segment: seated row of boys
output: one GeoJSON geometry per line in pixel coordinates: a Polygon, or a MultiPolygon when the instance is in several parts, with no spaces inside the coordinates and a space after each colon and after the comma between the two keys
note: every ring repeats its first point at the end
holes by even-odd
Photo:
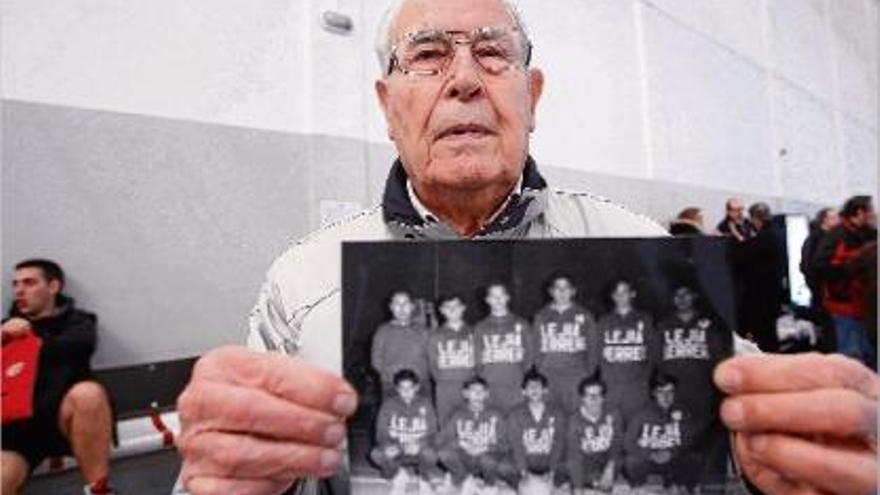
{"type": "Polygon", "coordinates": [[[516,490],[528,477],[538,477],[558,487],[568,483],[577,494],[589,489],[607,491],[623,480],[636,487],[648,483],[691,488],[699,471],[698,461],[689,450],[691,439],[691,417],[675,400],[677,380],[668,374],[653,373],[650,386],[653,401],[627,422],[606,399],[608,388],[598,373],[584,379],[578,384],[579,404],[575,411],[567,413],[550,401],[547,378],[533,369],[526,374],[521,385],[521,394],[526,400],[506,414],[490,404],[490,389],[483,378],[476,376],[465,381],[460,392],[464,399],[446,419],[438,424],[432,403],[419,393],[420,379],[411,369],[397,371],[393,379],[396,395],[385,398],[376,421],[376,445],[370,453],[371,459],[392,482],[392,494],[403,493],[407,479],[404,469],[409,468],[419,473],[420,493],[430,493],[442,483],[441,465],[451,476],[451,482],[467,494],[475,488],[497,487],[503,482],[516,490]]]}
{"type": "Polygon", "coordinates": [[[434,397],[438,418],[445,419],[459,401],[461,386],[470,376],[479,375],[487,382],[495,405],[507,412],[522,400],[520,385],[526,372],[533,367],[547,378],[552,400],[570,413],[578,407],[577,382],[599,370],[608,386],[609,400],[616,405],[627,420],[650,398],[645,387],[632,388],[632,384],[647,383],[653,369],[659,368],[678,379],[682,386],[682,399],[698,417],[714,416],[711,377],[712,366],[722,357],[729,334],[717,319],[705,315],[697,308],[698,292],[686,285],[679,286],[673,291],[672,310],[655,328],[652,317],[634,306],[636,292],[630,282],[621,280],[612,285],[609,295],[615,309],[596,320],[591,312],[575,301],[577,291],[569,276],[553,278],[548,290],[550,302],[535,315],[532,324],[509,311],[510,295],[503,283],[487,286],[485,300],[490,313],[472,328],[464,321],[465,307],[460,297],[454,296],[441,300],[439,310],[445,321],[435,330],[429,331],[412,319],[415,305],[407,292],[396,292],[389,301],[393,320],[380,326],[373,339],[371,363],[381,378],[383,395],[389,395],[393,389],[392,378],[401,369],[411,369],[419,378],[424,396],[434,397]]]}

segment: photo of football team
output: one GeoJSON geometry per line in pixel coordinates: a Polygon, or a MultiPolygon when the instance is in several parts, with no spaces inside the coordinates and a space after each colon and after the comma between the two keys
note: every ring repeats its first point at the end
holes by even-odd
{"type": "Polygon", "coordinates": [[[723,244],[681,240],[618,240],[613,243],[574,241],[490,243],[455,254],[457,243],[386,246],[398,255],[375,256],[376,244],[345,245],[345,265],[371,266],[376,282],[361,268],[354,279],[344,274],[344,356],[346,376],[360,389],[364,403],[350,425],[351,488],[353,494],[487,494],[723,493],[728,467],[726,433],[716,419],[719,397],[710,380],[714,364],[730,354],[730,328],[724,316],[733,312],[723,266],[698,267],[694,251],[714,252],[708,259],[725,264],[723,244]],[[414,249],[435,249],[435,263],[425,264],[425,254],[405,255],[414,249]],[[544,252],[543,262],[516,263],[520,258],[535,259],[523,251],[544,252]],[[562,260],[581,269],[566,269],[551,260],[562,260]],[[381,319],[370,327],[360,324],[365,319],[381,319]],[[598,257],[602,266],[583,267],[598,257]]]}

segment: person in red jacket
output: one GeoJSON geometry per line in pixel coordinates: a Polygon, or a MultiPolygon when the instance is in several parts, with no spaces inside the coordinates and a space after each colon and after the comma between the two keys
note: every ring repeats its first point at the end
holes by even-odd
{"type": "Polygon", "coordinates": [[[380,408],[376,423],[376,437],[377,443],[370,453],[370,458],[380,469],[384,477],[392,480],[391,495],[402,495],[405,491],[408,479],[406,467],[416,468],[420,477],[420,493],[428,494],[433,492],[430,481],[439,479],[438,455],[433,447],[433,440],[438,428],[435,412],[429,399],[419,395],[420,381],[418,375],[411,370],[403,369],[394,374],[393,381],[397,395],[385,398],[380,408]]]}
{"type": "Polygon", "coordinates": [[[491,313],[476,325],[475,333],[480,351],[478,365],[481,374],[488,384],[495,404],[506,412],[522,400],[522,396],[520,387],[526,371],[531,367],[534,356],[534,337],[527,321],[509,310],[510,295],[505,285],[500,283],[493,283],[487,287],[485,300],[491,313]]]}
{"type": "Polygon", "coordinates": [[[876,215],[870,196],[855,196],[848,200],[840,213],[841,223],[826,234],[822,239],[813,260],[815,273],[823,281],[822,294],[824,307],[834,320],[836,333],[837,351],[859,360],[873,369],[877,368],[874,349],[870,342],[862,319],[866,313],[865,294],[868,289],[864,278],[858,272],[859,258],[869,254],[864,248],[877,240],[876,215]]]}
{"type": "Polygon", "coordinates": [[[563,461],[565,436],[565,416],[561,408],[549,400],[549,385],[547,377],[532,369],[525,375],[522,385],[522,392],[526,400],[511,411],[508,416],[506,429],[516,471],[515,485],[523,483],[527,485],[533,482],[548,486],[563,484],[566,478],[563,461]]]}
{"type": "Polygon", "coordinates": [[[430,334],[428,345],[428,354],[430,373],[434,382],[435,402],[439,420],[443,422],[461,400],[461,392],[463,383],[475,374],[477,348],[473,329],[463,320],[466,307],[458,296],[451,296],[442,300],[439,309],[444,318],[444,324],[430,334]]]}
{"type": "Polygon", "coordinates": [[[575,495],[583,495],[591,491],[610,492],[614,485],[619,467],[619,457],[621,452],[625,426],[621,414],[606,402],[607,386],[598,371],[583,379],[578,386],[578,392],[581,404],[577,410],[572,413],[568,421],[566,462],[575,495]]]}
{"type": "Polygon", "coordinates": [[[533,326],[538,340],[535,355],[535,365],[549,380],[552,400],[563,407],[570,413],[578,407],[577,385],[580,380],[593,373],[598,361],[598,336],[595,319],[592,313],[574,300],[577,290],[569,276],[560,274],[552,279],[548,289],[551,301],[535,315],[533,326]]]}
{"type": "Polygon", "coordinates": [[[64,271],[56,262],[43,259],[31,259],[16,264],[13,285],[15,301],[9,317],[2,324],[2,338],[4,343],[32,332],[42,339],[36,382],[34,388],[33,416],[4,424],[2,430],[2,493],[15,494],[22,490],[29,473],[47,457],[73,454],[87,483],[86,493],[113,494],[108,482],[112,413],[106,390],[94,379],[89,363],[97,343],[95,315],[76,308],[73,300],[62,293],[65,281],[64,271]]]}
{"type": "MultiPolygon", "coordinates": [[[[373,338],[371,353],[371,364],[381,378],[382,394],[386,396],[394,394],[393,376],[402,369],[409,369],[418,375],[421,383],[427,383],[428,373],[428,362],[426,353],[428,336],[426,329],[412,320],[415,306],[409,293],[401,290],[392,294],[389,305],[392,316],[392,320],[381,325],[376,332],[373,338]]],[[[428,392],[424,389],[422,393],[428,392]]]]}
{"type": "Polygon", "coordinates": [[[515,469],[507,459],[509,447],[506,442],[505,421],[503,413],[489,403],[490,389],[483,377],[475,376],[464,383],[462,391],[465,402],[451,414],[442,428],[437,442],[441,462],[450,473],[454,484],[461,487],[461,494],[472,493],[479,489],[497,489],[497,485],[501,480],[512,486],[515,484],[515,469]]]}

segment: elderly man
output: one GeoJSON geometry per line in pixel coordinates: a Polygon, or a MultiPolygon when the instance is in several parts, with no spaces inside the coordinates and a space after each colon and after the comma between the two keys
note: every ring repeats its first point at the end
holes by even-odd
{"type": "MultiPolygon", "coordinates": [[[[528,153],[529,133],[535,126],[535,114],[545,77],[530,65],[531,44],[515,12],[502,0],[405,0],[394,4],[383,25],[379,49],[384,71],[375,87],[400,159],[392,165],[381,207],[312,235],[293,246],[274,263],[251,316],[250,348],[261,350],[282,350],[296,357],[235,348],[218,349],[201,358],[178,405],[184,426],[178,444],[183,456],[182,481],[193,494],[280,494],[299,477],[332,475],[340,465],[345,418],[357,408],[354,389],[338,376],[341,362],[340,242],[347,240],[445,239],[456,238],[505,239],[607,236],[664,236],[664,231],[654,223],[591,195],[562,193],[548,188],[528,153]]],[[[861,365],[845,358],[812,356],[791,357],[740,357],[722,364],[715,372],[717,383],[731,396],[721,409],[724,420],[737,434],[737,456],[747,476],[767,493],[867,493],[875,490],[876,404],[880,380],[861,365]]]]}

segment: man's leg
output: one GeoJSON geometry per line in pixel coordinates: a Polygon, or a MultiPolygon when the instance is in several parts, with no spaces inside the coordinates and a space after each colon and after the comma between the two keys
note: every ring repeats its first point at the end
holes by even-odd
{"type": "Polygon", "coordinates": [[[463,454],[455,447],[450,446],[442,449],[439,452],[439,457],[440,461],[451,475],[454,483],[457,485],[461,484],[465,477],[469,474],[468,469],[463,459],[463,454]]]}
{"type": "Polygon", "coordinates": [[[16,495],[21,491],[28,476],[29,471],[29,467],[25,458],[16,452],[2,450],[2,494],[16,495]]]}
{"type": "Polygon", "coordinates": [[[384,478],[389,479],[393,478],[397,473],[401,467],[400,456],[393,458],[386,456],[384,450],[380,447],[375,447],[370,454],[370,458],[379,468],[384,478]]]}
{"type": "Polygon", "coordinates": [[[68,441],[85,479],[89,485],[106,479],[109,474],[109,458],[111,438],[112,418],[108,397],[102,386],[95,381],[84,381],[76,384],[64,395],[59,414],[59,428],[68,441]]]}

